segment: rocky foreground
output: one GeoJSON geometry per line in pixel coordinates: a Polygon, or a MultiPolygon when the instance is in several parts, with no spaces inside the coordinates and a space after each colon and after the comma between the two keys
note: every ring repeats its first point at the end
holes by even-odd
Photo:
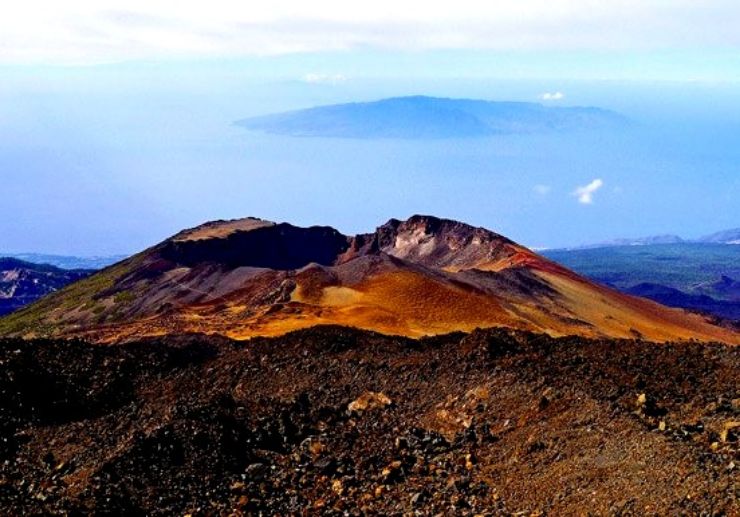
{"type": "Polygon", "coordinates": [[[501,331],[479,331],[415,340],[333,327],[297,331],[285,337],[238,342],[199,336],[168,338],[109,347],[71,341],[0,341],[0,514],[305,515],[570,515],[739,515],[740,347],[693,344],[660,345],[628,341],[597,341],[501,331]]]}

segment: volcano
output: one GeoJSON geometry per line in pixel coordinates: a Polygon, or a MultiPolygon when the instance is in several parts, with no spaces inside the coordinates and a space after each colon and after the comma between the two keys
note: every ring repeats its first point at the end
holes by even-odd
{"type": "Polygon", "coordinates": [[[149,249],[70,286],[0,321],[1,334],[28,337],[81,337],[100,342],[120,342],[144,337],[194,332],[223,335],[233,339],[281,335],[294,330],[325,324],[349,326],[388,334],[415,337],[490,327],[500,327],[551,334],[640,339],[653,341],[694,340],[737,343],[740,339],[733,331],[714,325],[708,318],[617,292],[584,278],[495,232],[450,220],[417,214],[404,221],[392,219],[371,233],[347,236],[332,228],[320,226],[305,228],[253,218],[212,222],[182,232],[149,249]]]}

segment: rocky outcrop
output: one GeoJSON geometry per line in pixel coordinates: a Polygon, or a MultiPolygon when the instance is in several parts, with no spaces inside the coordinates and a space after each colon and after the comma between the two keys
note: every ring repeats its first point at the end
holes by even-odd
{"type": "Polygon", "coordinates": [[[480,331],[415,340],[335,327],[320,327],[244,344],[206,336],[164,337],[109,348],[73,341],[0,341],[0,514],[5,515],[436,515],[577,515],[586,511],[600,515],[660,515],[736,515],[740,509],[735,490],[740,453],[740,401],[737,390],[740,348],[686,343],[660,346],[634,341],[587,340],[502,331],[480,331]]]}

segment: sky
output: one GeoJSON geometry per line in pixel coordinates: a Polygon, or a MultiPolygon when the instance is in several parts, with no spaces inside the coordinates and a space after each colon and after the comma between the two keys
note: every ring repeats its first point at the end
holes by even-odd
{"type": "Polygon", "coordinates": [[[0,58],[4,63],[89,64],[148,59],[270,55],[375,49],[411,52],[447,49],[541,52],[616,52],[707,51],[721,59],[722,52],[732,52],[740,43],[740,7],[732,0],[700,2],[693,0],[517,0],[439,2],[384,0],[370,2],[319,0],[309,2],[278,0],[257,3],[214,0],[207,2],[148,0],[68,0],[64,2],[29,0],[5,5],[0,27],[0,58]]]}
{"type": "Polygon", "coordinates": [[[59,2],[31,0],[4,5],[0,26],[0,168],[6,198],[0,206],[0,252],[40,252],[85,255],[130,253],[204,220],[252,215],[304,224],[331,224],[347,232],[368,231],[387,219],[422,212],[459,218],[497,230],[531,246],[553,247],[652,233],[681,233],[688,237],[740,225],[740,155],[734,143],[740,120],[740,3],[729,1],[644,0],[640,1],[551,0],[426,2],[342,1],[201,2],[78,0],[59,2]],[[581,135],[450,142],[372,142],[277,138],[248,133],[232,125],[235,120],[252,115],[338,102],[359,101],[413,94],[538,102],[553,106],[592,105],[620,111],[635,122],[635,131],[624,135],[581,135]]]}

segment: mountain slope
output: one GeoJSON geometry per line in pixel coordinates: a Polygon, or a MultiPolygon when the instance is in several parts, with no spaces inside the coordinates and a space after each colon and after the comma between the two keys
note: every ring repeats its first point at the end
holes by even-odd
{"type": "Polygon", "coordinates": [[[710,235],[705,236],[699,239],[698,238],[698,242],[709,243],[732,244],[740,244],[740,227],[735,229],[727,230],[718,232],[710,235]]]}
{"type": "Polygon", "coordinates": [[[12,258],[0,258],[0,315],[8,314],[42,297],[58,290],[71,283],[89,275],[93,271],[81,270],[66,270],[43,264],[36,264],[12,258]]]}
{"type": "Polygon", "coordinates": [[[555,250],[544,250],[543,254],[571,269],[594,280],[608,285],[627,293],[646,297],[665,305],[700,311],[731,320],[740,320],[740,282],[734,279],[740,278],[740,246],[712,243],[683,242],[674,244],[606,247],[589,249],[555,250]]]}
{"type": "Polygon", "coordinates": [[[595,129],[620,127],[626,124],[626,119],[611,111],[588,107],[547,107],[536,103],[516,102],[496,102],[479,100],[439,98],[423,96],[411,96],[384,99],[377,101],[331,105],[243,119],[235,123],[245,128],[275,134],[307,137],[376,138],[459,138],[511,134],[595,129]]]}
{"type": "Polygon", "coordinates": [[[649,299],[670,307],[677,307],[714,315],[727,320],[740,321],[740,302],[717,299],[705,294],[689,294],[674,288],[658,284],[642,283],[623,290],[624,292],[649,299]]]}
{"type": "Polygon", "coordinates": [[[391,220],[372,233],[348,237],[329,227],[302,228],[255,219],[215,222],[188,230],[1,321],[0,333],[18,335],[82,335],[101,341],[115,341],[145,336],[184,332],[218,333],[239,339],[260,335],[275,335],[319,324],[339,324],[412,337],[485,327],[503,327],[547,332],[554,335],[576,334],[584,336],[641,337],[652,340],[693,339],[738,342],[737,335],[708,323],[704,318],[622,294],[591,282],[494,232],[461,223],[427,216],[415,216],[406,221],[391,220]]]}

